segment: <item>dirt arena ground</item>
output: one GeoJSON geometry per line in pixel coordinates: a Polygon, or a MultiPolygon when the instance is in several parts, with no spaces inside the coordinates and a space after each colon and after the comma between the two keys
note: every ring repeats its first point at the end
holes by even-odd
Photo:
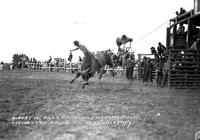
{"type": "Polygon", "coordinates": [[[108,74],[102,78],[103,85],[99,84],[97,77],[90,79],[90,85],[85,89],[81,89],[82,83],[81,78],[73,84],[69,84],[69,80],[73,78],[72,73],[40,72],[23,70],[21,71],[0,71],[0,139],[3,140],[193,140],[195,132],[200,131],[200,91],[194,90],[182,90],[145,86],[139,81],[128,82],[126,79],[119,76],[113,78],[108,74]]]}

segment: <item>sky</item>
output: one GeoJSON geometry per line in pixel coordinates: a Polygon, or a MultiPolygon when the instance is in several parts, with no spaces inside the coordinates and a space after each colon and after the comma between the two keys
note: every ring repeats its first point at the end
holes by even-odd
{"type": "MultiPolygon", "coordinates": [[[[165,46],[166,40],[166,29],[169,25],[168,21],[175,16],[175,11],[179,10],[181,6],[188,11],[194,8],[193,0],[137,0],[0,0],[0,61],[11,62],[13,54],[18,53],[22,53],[41,61],[48,60],[50,55],[54,58],[56,57],[67,58],[70,50],[74,49],[73,41],[77,40],[88,48],[92,52],[100,51],[110,49],[115,51],[117,47],[116,42],[116,38],[125,35],[133,39],[132,48],[136,55],[139,53],[150,53],[150,47],[157,47],[158,42],[162,42],[165,46]],[[160,28],[153,32],[151,32],[159,26],[162,25],[160,28]]],[[[73,61],[77,61],[79,56],[83,56],[82,52],[77,51],[72,53],[74,56],[73,61]]]]}

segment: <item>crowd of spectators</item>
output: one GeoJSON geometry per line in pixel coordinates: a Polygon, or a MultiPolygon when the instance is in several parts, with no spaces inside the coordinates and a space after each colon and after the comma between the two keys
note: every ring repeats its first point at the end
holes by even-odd
{"type": "Polygon", "coordinates": [[[141,67],[143,71],[142,70],[143,75],[142,76],[144,85],[154,85],[154,83],[156,83],[157,86],[161,86],[162,87],[166,85],[167,76],[169,68],[169,61],[167,61],[168,59],[168,53],[166,48],[160,41],[158,44],[157,51],[155,47],[151,47],[151,54],[155,56],[153,57],[156,59],[151,59],[150,57],[146,57],[144,56],[141,63],[140,67],[141,67]],[[155,82],[153,80],[153,71],[155,71],[155,82]]]}

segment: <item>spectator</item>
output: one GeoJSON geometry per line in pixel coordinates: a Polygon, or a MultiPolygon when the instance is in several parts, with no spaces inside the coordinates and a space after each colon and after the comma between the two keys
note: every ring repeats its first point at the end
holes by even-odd
{"type": "Polygon", "coordinates": [[[190,41],[192,42],[196,41],[196,37],[200,35],[200,32],[199,27],[198,29],[195,25],[191,25],[190,34],[191,38],[190,41]]]}
{"type": "Polygon", "coordinates": [[[126,69],[126,75],[127,79],[131,80],[132,78],[133,80],[133,72],[135,64],[135,61],[133,60],[129,57],[126,61],[125,65],[126,69]]]}
{"type": "Polygon", "coordinates": [[[185,27],[184,27],[182,22],[181,24],[180,22],[179,27],[177,31],[177,34],[182,35],[186,34],[185,33],[185,27]]]}
{"type": "Polygon", "coordinates": [[[37,61],[33,56],[33,63],[37,63],[37,61]]]}
{"type": "Polygon", "coordinates": [[[164,45],[163,46],[161,42],[159,42],[158,45],[157,49],[158,53],[158,54],[161,58],[164,53],[165,53],[166,49],[164,45]]]}
{"type": "Polygon", "coordinates": [[[177,17],[179,14],[179,12],[177,11],[175,13],[177,17]]]}
{"type": "Polygon", "coordinates": [[[153,81],[152,80],[152,72],[154,67],[153,63],[152,63],[150,58],[147,59],[147,64],[145,66],[144,71],[145,69],[144,74],[144,79],[145,85],[149,84],[149,81],[151,86],[153,81]]]}
{"type": "Polygon", "coordinates": [[[156,80],[157,86],[160,86],[162,82],[163,76],[163,72],[162,71],[164,63],[164,59],[159,59],[159,60],[156,66],[156,80]]]}
{"type": "Polygon", "coordinates": [[[161,87],[163,87],[165,85],[168,75],[170,68],[170,61],[168,58],[167,60],[164,64],[163,69],[163,77],[161,87]]]}
{"type": "Polygon", "coordinates": [[[187,12],[186,11],[186,10],[181,7],[180,10],[179,16],[180,15],[181,15],[187,12]]]}
{"type": "Polygon", "coordinates": [[[142,74],[143,82],[145,82],[145,70],[147,62],[147,57],[144,56],[142,61],[141,64],[141,68],[143,69],[142,73],[143,75],[142,74]]]}
{"type": "Polygon", "coordinates": [[[133,60],[135,60],[135,55],[133,51],[131,54],[130,52],[130,58],[133,60]]]}
{"type": "Polygon", "coordinates": [[[200,48],[200,38],[196,38],[198,39],[192,44],[191,49],[195,50],[199,50],[200,48]]]}
{"type": "Polygon", "coordinates": [[[156,59],[160,58],[159,57],[159,56],[155,48],[156,47],[151,47],[151,53],[154,54],[156,59]]]}
{"type": "Polygon", "coordinates": [[[3,70],[4,63],[2,61],[0,64],[0,70],[3,70]]]}
{"type": "Polygon", "coordinates": [[[105,51],[108,52],[106,53],[112,54],[112,51],[109,49],[105,51]]]}
{"type": "Polygon", "coordinates": [[[48,63],[51,63],[52,59],[51,55],[48,61],[48,63]]]}
{"type": "Polygon", "coordinates": [[[156,47],[151,47],[151,52],[152,54],[156,54],[157,52],[155,48],[156,47]]]}

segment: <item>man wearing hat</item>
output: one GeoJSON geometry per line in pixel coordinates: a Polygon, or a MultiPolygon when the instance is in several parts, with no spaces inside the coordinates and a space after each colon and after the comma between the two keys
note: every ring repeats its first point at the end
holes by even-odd
{"type": "Polygon", "coordinates": [[[155,48],[156,47],[151,47],[151,54],[154,54],[156,59],[160,58],[159,57],[157,52],[155,48]]]}
{"type": "Polygon", "coordinates": [[[158,54],[161,58],[164,53],[165,53],[166,49],[164,45],[160,42],[159,41],[157,49],[158,53],[158,54]]]}
{"type": "Polygon", "coordinates": [[[80,49],[84,54],[85,56],[83,62],[81,66],[81,70],[85,70],[89,68],[90,69],[91,69],[92,61],[92,57],[94,57],[94,56],[85,46],[80,44],[76,39],[73,43],[74,43],[74,46],[78,47],[70,51],[70,53],[73,51],[80,49]]]}

